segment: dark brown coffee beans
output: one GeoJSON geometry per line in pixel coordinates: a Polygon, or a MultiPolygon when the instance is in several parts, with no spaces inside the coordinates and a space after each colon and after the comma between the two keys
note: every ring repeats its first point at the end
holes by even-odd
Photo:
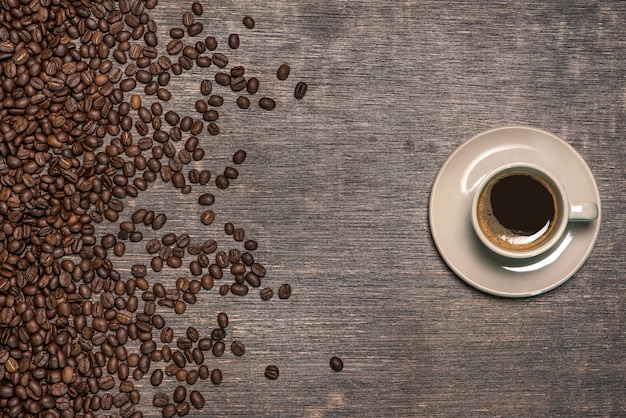
{"type": "Polygon", "coordinates": [[[288,299],[291,295],[291,288],[290,284],[282,284],[279,288],[278,295],[280,299],[288,299]]]}
{"type": "Polygon", "coordinates": [[[242,22],[245,27],[249,29],[253,29],[255,25],[255,22],[253,18],[249,16],[245,16],[242,22]]]}
{"type": "Polygon", "coordinates": [[[290,71],[290,67],[286,64],[282,64],[278,69],[276,74],[279,81],[280,80],[285,80],[288,78],[290,71]]]}
{"type": "Polygon", "coordinates": [[[329,363],[332,370],[337,371],[337,372],[342,370],[343,368],[343,362],[341,358],[335,356],[331,357],[331,358],[329,363]]]}
{"type": "Polygon", "coordinates": [[[239,34],[230,34],[228,38],[228,44],[231,49],[235,49],[239,48],[240,44],[239,34]]]}
{"type": "Polygon", "coordinates": [[[198,391],[193,390],[190,394],[190,401],[194,408],[199,409],[203,408],[205,404],[205,400],[202,394],[198,391]]]}
{"type": "Polygon", "coordinates": [[[259,106],[263,109],[268,110],[272,110],[276,107],[276,102],[272,99],[268,97],[262,97],[259,101],[259,106]]]}
{"type": "Polygon", "coordinates": [[[294,97],[297,99],[302,99],[304,96],[307,90],[308,85],[304,82],[298,82],[295,87],[294,92],[294,97]]]}
{"type": "Polygon", "coordinates": [[[244,344],[240,341],[236,340],[231,343],[231,350],[234,355],[239,356],[243,356],[245,352],[245,348],[244,344]]]}
{"type": "Polygon", "coordinates": [[[270,365],[266,367],[265,372],[265,376],[267,379],[274,380],[278,378],[279,376],[279,370],[277,366],[273,365],[270,365]]]}

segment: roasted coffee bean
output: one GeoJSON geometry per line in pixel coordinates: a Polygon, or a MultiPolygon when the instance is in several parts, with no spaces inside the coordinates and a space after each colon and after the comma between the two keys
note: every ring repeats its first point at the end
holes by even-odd
{"type": "Polygon", "coordinates": [[[253,18],[249,16],[245,16],[243,19],[243,24],[246,28],[251,29],[253,29],[255,25],[255,22],[253,18]]]}
{"type": "Polygon", "coordinates": [[[278,378],[279,376],[279,370],[277,366],[273,365],[270,365],[266,367],[265,372],[265,376],[267,379],[274,380],[278,378]]]}
{"type": "Polygon", "coordinates": [[[308,85],[304,82],[298,82],[295,87],[294,92],[294,97],[297,99],[302,99],[304,96],[307,90],[308,85]]]}
{"type": "Polygon", "coordinates": [[[238,340],[234,340],[231,344],[231,350],[234,355],[239,356],[243,356],[245,352],[245,348],[244,344],[240,341],[238,340]]]}
{"type": "Polygon", "coordinates": [[[224,86],[229,86],[231,83],[232,78],[231,78],[230,74],[229,74],[225,72],[219,72],[215,74],[215,80],[217,84],[224,86]]]}
{"type": "Polygon", "coordinates": [[[335,356],[331,357],[331,358],[329,363],[332,370],[339,372],[340,371],[343,369],[343,362],[341,358],[335,356]]]}
{"type": "Polygon", "coordinates": [[[228,38],[228,44],[231,49],[235,49],[239,48],[240,44],[239,34],[230,34],[228,38]]]}
{"type": "Polygon", "coordinates": [[[153,399],[153,406],[158,407],[162,408],[169,404],[169,397],[164,393],[158,392],[154,394],[153,399]]]}
{"type": "Polygon", "coordinates": [[[209,95],[211,93],[212,89],[212,84],[210,80],[203,80],[200,85],[200,90],[201,94],[205,95],[209,95]]]}
{"type": "Polygon", "coordinates": [[[209,36],[205,38],[204,42],[208,50],[212,51],[216,49],[218,44],[216,38],[212,36],[209,36]]]}
{"type": "Polygon", "coordinates": [[[267,110],[272,110],[276,107],[276,103],[273,99],[266,97],[262,97],[259,101],[258,103],[260,108],[267,110]]]}
{"type": "Polygon", "coordinates": [[[229,181],[227,177],[222,174],[221,174],[217,176],[216,175],[215,183],[217,187],[221,189],[225,189],[228,188],[229,184],[229,181]]]}
{"type": "Polygon", "coordinates": [[[203,408],[205,404],[205,400],[203,396],[200,392],[193,390],[190,394],[190,401],[194,408],[199,409],[203,408]]]}
{"type": "Polygon", "coordinates": [[[279,298],[282,299],[288,299],[291,295],[291,286],[288,284],[283,284],[279,287],[278,294],[279,298]]]}
{"type": "Polygon", "coordinates": [[[268,300],[272,298],[273,294],[273,290],[270,288],[265,288],[260,291],[260,296],[262,300],[268,300]]]}
{"type": "Polygon", "coordinates": [[[202,4],[198,2],[195,2],[191,4],[191,9],[194,14],[198,16],[202,15],[203,11],[203,9],[202,4]]]}
{"type": "Polygon", "coordinates": [[[234,153],[232,159],[233,163],[237,164],[241,164],[245,161],[246,157],[247,156],[246,151],[240,149],[234,153]]]}
{"type": "Polygon", "coordinates": [[[177,386],[173,394],[173,401],[177,403],[183,402],[186,398],[187,392],[185,387],[183,386],[177,386]]]}
{"type": "Polygon", "coordinates": [[[259,81],[256,77],[252,77],[248,79],[246,87],[247,92],[251,94],[256,94],[259,88],[259,81]]]}
{"type": "Polygon", "coordinates": [[[213,194],[209,193],[205,193],[205,194],[200,195],[198,199],[198,203],[202,205],[212,205],[215,201],[215,197],[213,194]]]}
{"type": "MultiPolygon", "coordinates": [[[[225,68],[228,63],[228,58],[223,54],[218,52],[213,54],[212,58],[212,62],[217,66],[221,68],[225,68]]],[[[210,45],[207,42],[207,49],[212,50],[210,45]]],[[[225,84],[228,85],[229,83],[225,84]]]]}
{"type": "Polygon", "coordinates": [[[288,78],[290,71],[290,67],[286,64],[282,64],[278,69],[276,74],[279,81],[280,80],[285,80],[288,78]]]}
{"type": "Polygon", "coordinates": [[[216,385],[217,385],[221,384],[222,380],[222,374],[221,370],[216,368],[216,369],[211,370],[210,376],[211,382],[216,385]]]}
{"type": "Polygon", "coordinates": [[[206,210],[201,216],[201,222],[205,225],[209,225],[213,223],[215,219],[215,214],[214,212],[210,210],[206,210]]]}
{"type": "Polygon", "coordinates": [[[236,101],[237,106],[242,109],[248,109],[250,105],[250,101],[247,97],[243,96],[239,96],[236,101]]]}

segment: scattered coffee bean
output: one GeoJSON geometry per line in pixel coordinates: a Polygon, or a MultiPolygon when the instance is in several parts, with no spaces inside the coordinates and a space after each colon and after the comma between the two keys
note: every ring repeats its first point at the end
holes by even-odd
{"type": "Polygon", "coordinates": [[[280,299],[288,299],[291,295],[291,288],[290,284],[282,284],[279,288],[278,295],[280,299]]]}
{"type": "Polygon", "coordinates": [[[246,28],[251,29],[253,29],[255,25],[255,22],[253,18],[249,16],[245,16],[243,19],[243,24],[246,28]]]}
{"type": "Polygon", "coordinates": [[[259,106],[263,109],[268,110],[272,110],[276,107],[276,103],[273,99],[266,97],[262,97],[259,101],[259,106]]]}
{"type": "Polygon", "coordinates": [[[334,356],[330,358],[330,367],[335,371],[341,371],[343,368],[343,362],[341,358],[334,356]]]}
{"type": "Polygon", "coordinates": [[[298,82],[295,87],[294,92],[294,97],[297,99],[302,99],[304,96],[307,90],[308,85],[304,82],[298,82]]]}
{"type": "Polygon", "coordinates": [[[203,408],[205,404],[205,400],[202,394],[198,391],[193,390],[190,394],[190,401],[194,408],[199,409],[203,408]]]}
{"type": "Polygon", "coordinates": [[[277,366],[273,365],[270,365],[266,367],[265,372],[265,376],[267,379],[274,380],[278,378],[279,376],[279,370],[277,366]]]}
{"type": "Polygon", "coordinates": [[[285,80],[288,78],[290,71],[290,67],[286,64],[282,64],[278,69],[276,74],[279,81],[280,80],[285,80]]]}

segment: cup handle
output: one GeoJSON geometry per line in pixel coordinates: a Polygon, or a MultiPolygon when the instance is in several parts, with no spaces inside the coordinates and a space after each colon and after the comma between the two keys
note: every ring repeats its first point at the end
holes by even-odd
{"type": "Polygon", "coordinates": [[[587,202],[583,203],[570,203],[569,221],[581,222],[590,221],[594,220],[598,218],[598,208],[596,203],[591,202],[587,202]]]}

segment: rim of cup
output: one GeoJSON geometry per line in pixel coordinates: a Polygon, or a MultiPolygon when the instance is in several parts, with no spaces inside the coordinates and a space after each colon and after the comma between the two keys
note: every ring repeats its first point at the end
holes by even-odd
{"type": "Polygon", "coordinates": [[[533,163],[519,162],[506,164],[492,171],[483,178],[474,192],[471,211],[471,219],[474,231],[480,240],[488,249],[494,253],[505,257],[517,259],[532,258],[542,254],[549,250],[561,239],[569,221],[569,201],[565,190],[557,177],[548,170],[533,163]],[[558,212],[557,216],[558,224],[551,233],[550,237],[536,247],[516,250],[503,248],[496,244],[487,237],[480,226],[477,213],[478,201],[482,191],[489,182],[495,177],[507,172],[516,171],[516,170],[527,171],[538,176],[548,183],[554,190],[558,204],[558,212]]]}

